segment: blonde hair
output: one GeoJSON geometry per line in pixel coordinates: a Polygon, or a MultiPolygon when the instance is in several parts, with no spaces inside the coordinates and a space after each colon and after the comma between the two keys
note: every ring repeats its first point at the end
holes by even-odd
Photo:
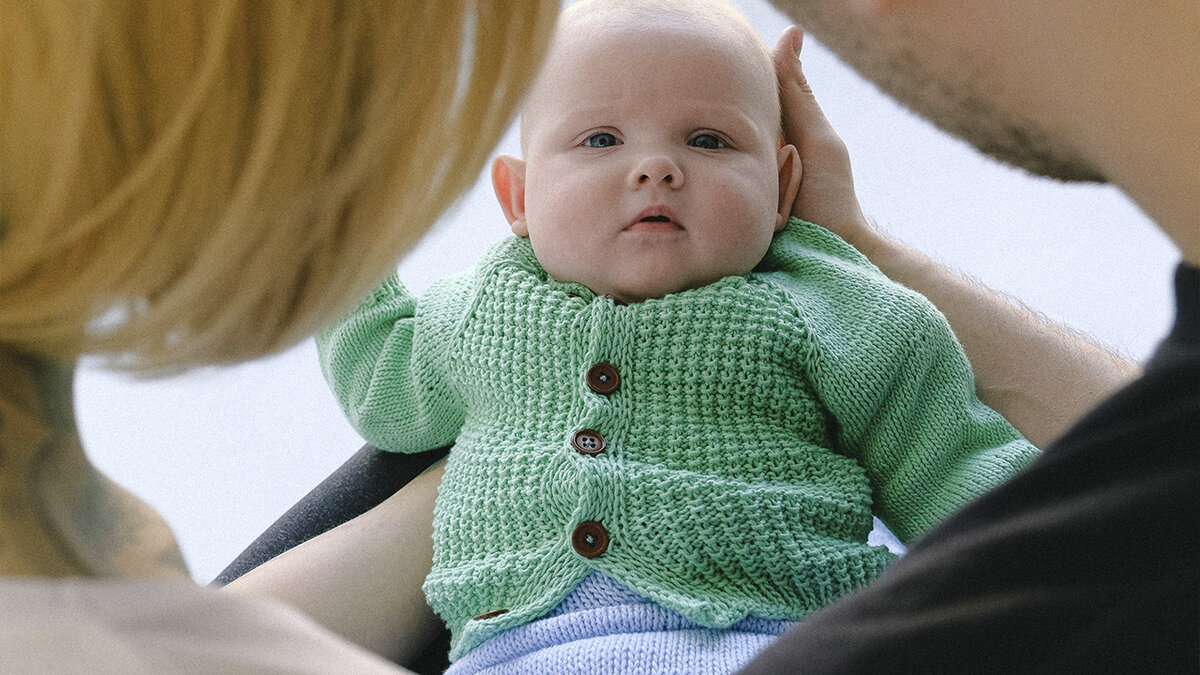
{"type": "Polygon", "coordinates": [[[109,355],[120,368],[160,369],[245,360],[292,345],[367,294],[460,192],[473,182],[537,70],[559,7],[557,0],[511,3],[500,0],[356,1],[211,0],[204,2],[3,0],[0,4],[0,344],[60,358],[92,351],[109,355]]]}

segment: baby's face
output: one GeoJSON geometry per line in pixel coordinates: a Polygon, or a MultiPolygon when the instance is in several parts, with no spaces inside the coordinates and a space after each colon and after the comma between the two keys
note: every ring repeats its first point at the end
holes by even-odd
{"type": "Polygon", "coordinates": [[[515,233],[529,236],[540,263],[556,280],[582,282],[595,292],[634,302],[708,284],[726,276],[746,273],[760,261],[784,219],[780,216],[782,163],[787,174],[785,189],[793,189],[794,149],[779,147],[779,116],[774,73],[766,59],[701,28],[667,22],[663,25],[602,26],[599,30],[567,32],[560,40],[526,106],[524,125],[524,212],[511,222],[515,233]]]}

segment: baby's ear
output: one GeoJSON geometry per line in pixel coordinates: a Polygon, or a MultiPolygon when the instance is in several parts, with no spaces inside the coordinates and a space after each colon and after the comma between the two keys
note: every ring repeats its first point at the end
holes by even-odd
{"type": "Polygon", "coordinates": [[[790,216],[800,186],[802,171],[802,167],[797,151],[793,145],[788,144],[780,147],[777,154],[779,171],[779,198],[777,220],[775,229],[776,233],[784,228],[790,216]]]}
{"type": "Polygon", "coordinates": [[[492,165],[491,175],[495,194],[514,234],[527,237],[529,233],[525,217],[525,174],[526,162],[511,155],[502,154],[497,156],[492,165]]]}

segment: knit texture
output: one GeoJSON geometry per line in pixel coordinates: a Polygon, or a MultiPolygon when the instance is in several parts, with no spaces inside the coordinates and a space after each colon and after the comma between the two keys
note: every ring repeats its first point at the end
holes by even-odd
{"type": "Polygon", "coordinates": [[[866,544],[874,512],[906,543],[974,497],[1012,476],[1038,453],[1001,416],[977,401],[969,365],[944,318],[926,299],[888,280],[857,251],[825,229],[793,218],[753,273],[624,307],[581,286],[549,279],[525,238],[508,238],[491,247],[475,270],[436,282],[419,302],[393,277],[342,322],[317,338],[322,368],[350,421],[370,443],[390,451],[415,452],[454,442],[435,508],[434,567],[424,586],[429,602],[452,629],[452,660],[494,634],[544,615],[592,570],[603,571],[638,593],[704,626],[726,627],[749,615],[771,619],[797,619],[873,579],[894,557],[888,550],[866,544]],[[583,521],[599,521],[611,539],[598,557],[585,558],[572,547],[572,531],[583,521]],[[600,395],[586,385],[588,368],[603,361],[621,375],[617,391],[600,395]],[[570,438],[584,428],[603,434],[607,448],[595,456],[575,451],[570,438]]]}

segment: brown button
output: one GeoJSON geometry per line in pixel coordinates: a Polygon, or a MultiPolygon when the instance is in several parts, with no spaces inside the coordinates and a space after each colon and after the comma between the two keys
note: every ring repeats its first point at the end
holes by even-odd
{"type": "Polygon", "coordinates": [[[582,521],[574,530],[572,534],[572,545],[576,552],[586,558],[594,558],[604,553],[609,543],[609,535],[605,528],[597,521],[582,521]]]}
{"type": "Polygon", "coordinates": [[[607,395],[617,390],[620,384],[620,377],[618,372],[615,367],[607,363],[602,362],[594,365],[587,371],[586,377],[586,381],[590,389],[597,393],[607,395]]]}
{"type": "Polygon", "coordinates": [[[493,611],[487,612],[477,616],[472,620],[484,620],[496,617],[504,614],[508,612],[508,609],[499,609],[493,611]]]}
{"type": "Polygon", "coordinates": [[[587,455],[597,455],[605,451],[606,443],[604,436],[598,432],[590,429],[584,429],[576,432],[572,435],[571,444],[577,452],[587,455]]]}

